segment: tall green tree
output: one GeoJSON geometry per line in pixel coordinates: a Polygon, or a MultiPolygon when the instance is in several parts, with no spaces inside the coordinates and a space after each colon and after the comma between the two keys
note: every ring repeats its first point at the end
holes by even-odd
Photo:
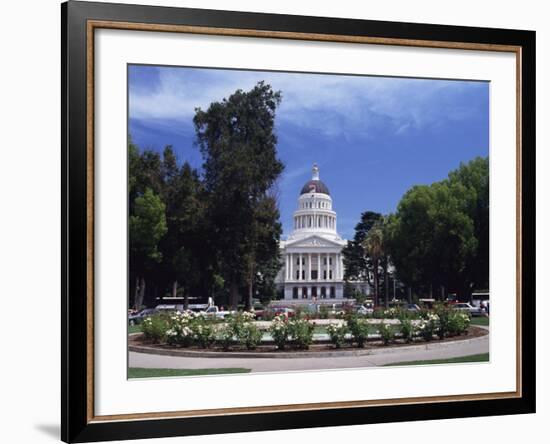
{"type": "Polygon", "coordinates": [[[207,250],[207,240],[203,238],[201,243],[199,239],[204,213],[202,186],[198,173],[186,162],[179,168],[176,157],[171,146],[167,146],[163,152],[161,168],[162,180],[162,194],[166,207],[167,233],[161,241],[161,247],[163,254],[162,266],[159,272],[159,276],[169,282],[172,297],[176,297],[182,292],[184,296],[184,304],[187,308],[189,302],[188,297],[192,287],[198,285],[204,274],[199,268],[202,263],[203,255],[207,250]]]}
{"type": "Polygon", "coordinates": [[[136,281],[134,301],[134,305],[136,309],[140,308],[143,302],[146,288],[146,279],[155,265],[161,262],[162,258],[162,254],[159,248],[159,242],[165,234],[167,230],[165,212],[165,206],[159,195],[155,194],[150,188],[146,188],[144,194],[136,198],[133,212],[130,216],[129,220],[130,258],[130,265],[131,269],[135,270],[136,281]]]}
{"type": "Polygon", "coordinates": [[[387,244],[399,278],[409,286],[431,290],[443,286],[458,293],[459,297],[464,300],[470,299],[473,289],[488,282],[488,159],[477,158],[467,164],[462,164],[457,170],[450,173],[448,179],[426,186],[417,186],[408,191],[399,203],[397,211],[389,220],[387,231],[387,244]]]}
{"type": "Polygon", "coordinates": [[[344,280],[348,281],[353,280],[366,280],[370,284],[373,271],[372,259],[368,255],[364,247],[364,242],[370,230],[383,216],[379,213],[371,211],[366,211],[361,214],[360,222],[355,227],[355,232],[353,240],[349,240],[342,252],[343,256],[345,271],[344,280]]]}
{"type": "Polygon", "coordinates": [[[248,284],[256,277],[253,270],[258,248],[258,208],[283,170],[283,165],[277,157],[276,147],[277,139],[274,130],[275,111],[281,100],[281,94],[272,90],[271,86],[261,82],[248,92],[238,90],[228,98],[210,104],[207,110],[197,109],[194,119],[197,141],[204,159],[204,182],[209,201],[207,213],[217,247],[221,275],[230,289],[230,303],[235,309],[239,301],[239,289],[248,284]]]}
{"type": "Polygon", "coordinates": [[[282,233],[282,225],[279,220],[280,214],[276,197],[272,193],[267,195],[259,202],[255,213],[253,230],[252,231],[254,237],[253,241],[255,244],[251,250],[253,255],[249,259],[250,274],[248,279],[248,292],[247,307],[252,308],[252,300],[254,293],[254,288],[256,288],[261,298],[264,302],[275,298],[276,294],[275,279],[282,266],[279,244],[280,237],[282,233]]]}

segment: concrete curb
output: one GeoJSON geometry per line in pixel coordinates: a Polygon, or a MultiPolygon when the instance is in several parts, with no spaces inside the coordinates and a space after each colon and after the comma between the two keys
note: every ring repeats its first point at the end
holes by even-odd
{"type": "Polygon", "coordinates": [[[301,358],[351,357],[397,353],[401,353],[449,348],[488,340],[489,334],[471,339],[456,340],[445,342],[434,341],[421,344],[402,346],[398,346],[374,349],[370,348],[347,350],[334,350],[314,352],[309,351],[307,352],[296,351],[290,352],[234,352],[212,351],[197,351],[185,349],[161,349],[153,346],[135,345],[129,344],[129,351],[133,352],[158,355],[178,357],[213,358],[278,358],[284,359],[301,358]]]}

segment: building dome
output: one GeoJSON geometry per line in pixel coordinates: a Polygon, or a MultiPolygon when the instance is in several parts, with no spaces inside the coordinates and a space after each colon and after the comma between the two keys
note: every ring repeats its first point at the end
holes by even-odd
{"type": "Polygon", "coordinates": [[[300,195],[312,193],[320,193],[330,195],[329,189],[319,178],[319,170],[318,166],[314,163],[313,170],[312,179],[307,182],[302,188],[300,195]]]}
{"type": "Polygon", "coordinates": [[[328,195],[330,195],[330,193],[327,186],[322,181],[318,180],[309,180],[302,188],[300,195],[311,193],[322,193],[328,195]]]}

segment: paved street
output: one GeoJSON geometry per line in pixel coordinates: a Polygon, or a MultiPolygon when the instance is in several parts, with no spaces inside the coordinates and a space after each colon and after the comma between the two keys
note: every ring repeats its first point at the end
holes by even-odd
{"type": "Polygon", "coordinates": [[[489,334],[463,343],[430,343],[430,349],[401,350],[397,349],[387,350],[373,350],[373,353],[365,356],[314,358],[212,358],[178,357],[156,355],[130,352],[129,357],[129,367],[188,369],[213,368],[233,368],[237,367],[251,369],[252,372],[277,372],[328,369],[370,367],[399,362],[422,360],[443,359],[485,353],[489,352],[489,334]]]}

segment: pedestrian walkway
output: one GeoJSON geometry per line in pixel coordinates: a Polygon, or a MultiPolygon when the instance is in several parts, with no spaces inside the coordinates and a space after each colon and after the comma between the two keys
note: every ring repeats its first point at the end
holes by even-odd
{"type": "Polygon", "coordinates": [[[191,357],[175,357],[132,352],[129,353],[129,367],[155,368],[193,369],[208,368],[247,368],[254,372],[279,372],[313,370],[374,367],[393,363],[422,360],[445,359],[484,353],[489,353],[489,342],[490,334],[467,341],[443,343],[441,347],[432,347],[435,343],[430,343],[430,348],[412,347],[395,348],[390,352],[377,353],[374,349],[372,354],[359,356],[280,359],[281,358],[213,358],[191,357]]]}

